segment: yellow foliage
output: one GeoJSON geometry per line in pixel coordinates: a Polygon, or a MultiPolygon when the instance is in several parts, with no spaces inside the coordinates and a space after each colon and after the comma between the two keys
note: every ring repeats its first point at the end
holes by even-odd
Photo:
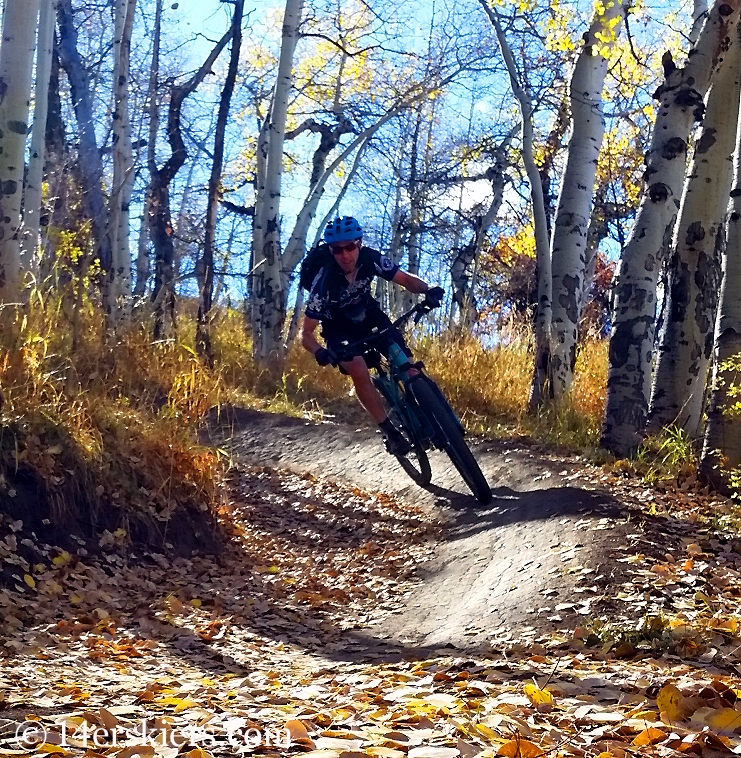
{"type": "Polygon", "coordinates": [[[533,705],[537,706],[546,705],[552,706],[554,703],[554,696],[548,691],[542,690],[535,685],[527,682],[523,687],[524,692],[533,705]]]}
{"type": "Polygon", "coordinates": [[[530,258],[536,258],[536,246],[534,228],[532,224],[526,224],[521,227],[512,235],[502,235],[497,242],[497,254],[500,260],[506,265],[511,265],[517,256],[526,256],[530,258]]]}

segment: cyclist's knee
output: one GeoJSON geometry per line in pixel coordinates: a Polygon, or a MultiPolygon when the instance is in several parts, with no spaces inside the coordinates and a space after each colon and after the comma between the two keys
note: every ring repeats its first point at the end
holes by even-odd
{"type": "Polygon", "coordinates": [[[343,362],[342,366],[350,377],[355,381],[369,379],[369,374],[367,366],[364,361],[360,356],[356,356],[351,361],[343,362]]]}

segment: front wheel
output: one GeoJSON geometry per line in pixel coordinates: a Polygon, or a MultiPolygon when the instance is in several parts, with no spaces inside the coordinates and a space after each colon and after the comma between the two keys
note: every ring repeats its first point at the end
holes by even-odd
{"type": "Polygon", "coordinates": [[[478,501],[485,504],[491,500],[492,495],[490,487],[477,462],[464,440],[463,433],[452,411],[441,393],[425,375],[411,381],[410,387],[418,404],[430,420],[439,430],[443,439],[445,451],[456,468],[478,501]]]}

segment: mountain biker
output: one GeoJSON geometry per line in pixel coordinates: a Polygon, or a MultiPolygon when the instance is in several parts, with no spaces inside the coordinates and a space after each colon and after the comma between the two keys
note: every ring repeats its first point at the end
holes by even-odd
{"type": "MultiPolygon", "coordinates": [[[[371,284],[375,276],[395,282],[414,294],[425,294],[427,303],[432,307],[439,307],[445,291],[440,287],[432,287],[419,277],[404,271],[388,257],[362,245],[363,229],[355,218],[346,216],[330,221],[324,233],[324,239],[332,253],[332,260],[322,267],[314,279],[308,296],[302,331],[302,345],[313,354],[318,364],[322,367],[334,362],[334,354],[341,352],[342,341],[355,341],[370,335],[375,326],[379,329],[390,328],[389,335],[411,359],[412,354],[399,330],[392,327],[389,318],[371,294],[371,284]],[[321,345],[314,334],[319,323],[326,348],[321,345]]],[[[410,451],[410,445],[388,418],[383,400],[372,382],[368,367],[361,356],[356,356],[350,360],[339,363],[340,370],[351,377],[359,402],[377,423],[384,437],[386,449],[393,455],[404,455],[410,451]]]]}

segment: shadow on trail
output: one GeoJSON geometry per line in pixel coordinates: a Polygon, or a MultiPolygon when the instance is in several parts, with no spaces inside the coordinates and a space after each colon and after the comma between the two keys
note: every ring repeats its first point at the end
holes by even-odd
{"type": "Polygon", "coordinates": [[[438,498],[436,504],[450,509],[454,513],[447,527],[453,532],[458,528],[471,527],[473,531],[498,527],[517,522],[532,521],[575,515],[587,515],[603,517],[618,517],[622,507],[620,503],[606,494],[569,486],[527,491],[519,491],[503,486],[492,488],[492,501],[485,505],[477,502],[474,498],[433,484],[423,488],[438,498]]]}
{"type": "MultiPolygon", "coordinates": [[[[530,453],[497,443],[475,446],[476,455],[492,485],[493,500],[483,506],[466,492],[458,474],[441,455],[433,460],[434,483],[423,490],[412,483],[380,446],[373,432],[336,424],[316,424],[255,411],[232,413],[227,432],[217,443],[231,448],[236,460],[255,465],[272,464],[299,471],[328,475],[356,485],[402,495],[433,511],[446,523],[433,560],[417,569],[420,582],[403,609],[367,628],[339,632],[330,612],[308,602],[297,605],[274,575],[257,571],[257,562],[269,559],[282,540],[296,547],[298,560],[317,560],[323,555],[369,542],[380,528],[394,534],[399,551],[408,544],[403,516],[374,513],[354,503],[330,502],[287,489],[283,500],[261,498],[259,490],[242,492],[243,518],[259,523],[265,539],[262,555],[242,553],[245,570],[214,587],[213,574],[220,568],[227,572],[230,562],[219,558],[188,576],[189,585],[197,587],[205,610],[215,622],[237,614],[240,602],[253,602],[254,614],[237,623],[250,634],[295,645],[329,660],[387,662],[446,654],[484,654],[492,650],[486,633],[506,624],[520,626],[536,623],[527,606],[557,605],[544,591],[573,592],[574,576],[563,570],[578,563],[591,570],[615,562],[611,551],[620,533],[609,523],[602,532],[593,529],[602,522],[619,521],[626,508],[608,494],[558,484],[558,475],[548,480],[557,486],[534,490],[542,473],[555,465],[530,453]],[[477,619],[483,634],[467,637],[466,619],[477,619]],[[576,551],[573,565],[563,561],[565,551],[576,551]]],[[[151,636],[189,664],[215,672],[250,673],[251,663],[239,664],[235,645],[212,641],[184,627],[162,624],[158,629],[142,630],[135,621],[143,612],[135,589],[120,587],[112,602],[127,618],[126,627],[140,637],[151,636]]],[[[171,585],[160,587],[153,603],[158,606],[175,588],[171,585]]],[[[682,525],[682,537],[697,538],[695,525],[682,525]]],[[[237,542],[228,549],[239,551],[237,542]]]]}
{"type": "MultiPolygon", "coordinates": [[[[256,589],[265,599],[265,608],[251,626],[258,634],[294,644],[330,660],[388,662],[447,654],[486,654],[492,650],[486,632],[504,627],[554,629],[547,617],[561,602],[572,600],[577,577],[586,571],[605,598],[614,597],[622,581],[626,545],[638,545],[641,552],[662,554],[687,542],[701,540],[703,527],[673,518],[655,518],[634,511],[628,523],[626,506],[608,493],[578,488],[560,476],[565,463],[546,459],[526,442],[489,442],[473,445],[474,452],[493,489],[493,501],[482,506],[468,493],[457,472],[442,454],[432,456],[433,483],[423,490],[412,483],[384,451],[372,430],[334,423],[319,424],[251,410],[232,409],[221,419],[229,422],[218,441],[233,451],[235,458],[249,464],[266,464],[331,477],[360,486],[399,495],[438,515],[446,523],[433,560],[417,568],[418,583],[402,610],[368,627],[338,633],[321,609],[306,606],[304,622],[274,630],[260,622],[285,609],[285,596],[274,583],[256,575],[256,589]],[[470,636],[465,624],[473,618],[485,633],[470,636]]],[[[373,529],[366,512],[298,498],[291,508],[292,527],[275,518],[262,521],[266,533],[276,536],[308,535],[307,554],[341,549],[348,544],[360,544],[373,529]]],[[[235,670],[235,662],[223,661],[220,651],[201,640],[198,664],[235,670]]],[[[193,651],[181,650],[179,655],[194,657],[193,651]]],[[[399,538],[400,550],[406,544],[402,533],[399,538]]],[[[386,524],[398,527],[393,518],[386,524]]]]}

